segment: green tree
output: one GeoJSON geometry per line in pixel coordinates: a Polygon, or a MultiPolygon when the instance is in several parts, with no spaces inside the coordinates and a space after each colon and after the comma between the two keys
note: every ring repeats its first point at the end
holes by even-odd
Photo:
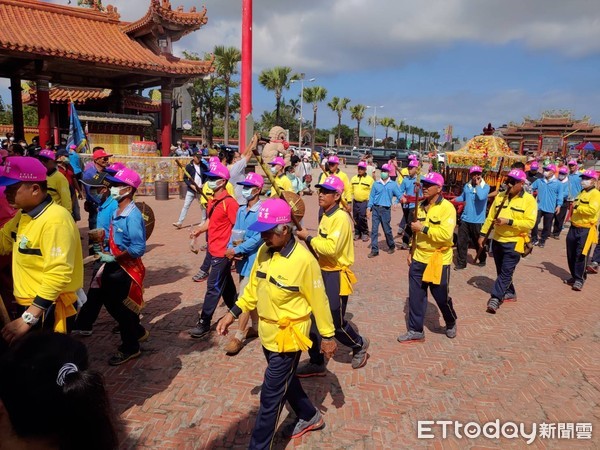
{"type": "Polygon", "coordinates": [[[291,74],[292,68],[284,66],[279,66],[271,69],[266,69],[261,72],[259,76],[259,83],[269,91],[274,91],[276,100],[276,125],[280,125],[280,111],[282,94],[284,89],[289,89],[291,80],[299,79],[299,74],[291,74]]]}
{"type": "Polygon", "coordinates": [[[224,85],[224,142],[227,146],[229,138],[230,104],[230,89],[239,85],[232,79],[238,72],[238,65],[241,60],[241,53],[239,49],[235,47],[227,47],[219,45],[215,47],[214,51],[215,59],[214,63],[216,73],[221,79],[224,85]]]}
{"type": "Polygon", "coordinates": [[[10,105],[6,105],[3,100],[1,96],[0,97],[0,124],[3,125],[10,125],[13,123],[12,110],[12,106],[10,105]]]}
{"type": "Polygon", "coordinates": [[[317,114],[318,108],[318,104],[326,99],[327,95],[327,91],[326,88],[319,86],[312,86],[304,88],[303,95],[304,100],[308,103],[313,105],[313,121],[312,125],[313,135],[312,143],[311,147],[314,153],[316,134],[317,114]]]}
{"type": "Polygon", "coordinates": [[[365,105],[359,104],[352,106],[349,109],[351,114],[351,118],[352,120],[356,120],[357,124],[357,140],[356,144],[359,144],[360,138],[360,124],[361,122],[364,118],[366,108],[365,105]]]}
{"type": "Polygon", "coordinates": [[[385,129],[385,138],[384,142],[387,144],[389,133],[389,128],[391,128],[395,126],[395,122],[393,118],[387,117],[383,117],[380,122],[381,124],[385,129]]]}
{"type": "Polygon", "coordinates": [[[338,142],[341,138],[341,125],[342,115],[344,111],[348,108],[348,104],[351,100],[347,98],[340,98],[335,95],[327,105],[330,109],[336,113],[338,117],[338,121],[337,134],[338,142]]]}

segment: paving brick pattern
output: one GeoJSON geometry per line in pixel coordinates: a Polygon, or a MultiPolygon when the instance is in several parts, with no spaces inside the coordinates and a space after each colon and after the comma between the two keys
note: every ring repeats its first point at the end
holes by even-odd
{"type": "MultiPolygon", "coordinates": [[[[495,271],[492,258],[484,269],[470,265],[467,270],[451,273],[451,292],[459,318],[457,339],[446,338],[440,313],[430,299],[426,320],[426,340],[423,344],[400,345],[395,338],[404,331],[408,296],[406,252],[402,251],[368,260],[369,243],[357,242],[355,271],[359,280],[350,302],[348,316],[361,333],[371,338],[370,358],[366,368],[351,370],[351,351],[342,347],[328,365],[328,376],[301,381],[309,396],[325,416],[327,427],[291,442],[278,435],[274,448],[329,449],[378,449],[432,447],[437,449],[490,448],[526,448],[524,439],[440,438],[441,428],[435,429],[437,439],[417,440],[417,420],[449,420],[484,422],[497,420],[531,423],[588,422],[594,426],[591,440],[537,439],[530,448],[600,448],[600,275],[590,276],[582,292],[575,292],[561,282],[568,276],[563,235],[559,241],[552,240],[521,262],[514,277],[519,301],[503,305],[496,316],[484,313],[495,271]]],[[[186,333],[195,323],[207,284],[191,282],[204,254],[195,255],[189,251],[188,229],[176,230],[170,224],[176,220],[183,201],[172,198],[165,202],[143,197],[153,208],[158,221],[144,261],[148,270],[145,295],[148,302],[141,321],[152,333],[141,358],[116,368],[108,366],[107,359],[118,344],[118,336],[111,334],[113,319],[103,310],[91,337],[83,338],[89,346],[93,367],[104,373],[115,407],[124,422],[123,448],[195,449],[247,448],[257,409],[265,363],[259,340],[251,341],[237,357],[227,357],[222,349],[227,340],[213,333],[208,340],[192,340],[186,333]]],[[[308,213],[305,222],[309,228],[316,229],[317,198],[305,197],[308,213]]],[[[199,221],[199,211],[193,204],[186,222],[199,221]]],[[[222,304],[215,313],[215,319],[227,312],[222,304]]],[[[282,425],[290,422],[287,409],[282,413],[282,425]]],[[[399,221],[401,210],[393,213],[394,224],[399,221]]]]}

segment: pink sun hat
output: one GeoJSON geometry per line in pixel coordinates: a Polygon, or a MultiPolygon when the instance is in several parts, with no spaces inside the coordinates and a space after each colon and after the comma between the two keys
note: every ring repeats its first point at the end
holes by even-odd
{"type": "Polygon", "coordinates": [[[411,159],[408,164],[408,167],[411,168],[419,167],[419,161],[416,159],[411,159]]]}
{"type": "Polygon", "coordinates": [[[578,164],[576,160],[572,159],[573,160],[568,161],[568,166],[575,165],[573,166],[578,166],[578,164]]]}
{"type": "Polygon", "coordinates": [[[285,160],[281,157],[276,157],[268,164],[273,166],[275,165],[279,165],[283,167],[285,167],[285,160]]]}
{"type": "Polygon", "coordinates": [[[40,151],[38,155],[39,157],[43,157],[52,160],[56,160],[56,155],[54,151],[49,149],[44,149],[40,151]]]}
{"type": "Polygon", "coordinates": [[[559,170],[559,174],[568,174],[568,168],[565,166],[561,166],[559,170]]]}
{"type": "Polygon", "coordinates": [[[278,198],[263,200],[258,212],[257,220],[248,227],[249,230],[258,232],[262,232],[270,230],[280,224],[291,223],[291,208],[286,201],[278,198]]]}
{"type": "Polygon", "coordinates": [[[592,178],[593,179],[598,180],[598,172],[597,172],[593,169],[588,169],[586,170],[580,174],[580,177],[592,178]]]}
{"type": "Polygon", "coordinates": [[[480,173],[480,175],[483,171],[483,169],[479,166],[475,165],[471,167],[469,171],[470,174],[476,173],[480,173]]]}
{"type": "Polygon", "coordinates": [[[533,160],[535,161],[531,162],[530,167],[531,170],[537,170],[539,169],[539,165],[537,161],[533,160]]]}
{"type": "Polygon", "coordinates": [[[333,155],[328,158],[328,163],[333,164],[339,164],[339,157],[333,155]]]}
{"type": "Polygon", "coordinates": [[[316,188],[321,188],[329,190],[335,191],[341,194],[344,190],[344,184],[342,180],[338,177],[334,175],[330,175],[320,184],[315,185],[316,188]]]}
{"type": "Polygon", "coordinates": [[[258,174],[253,172],[249,172],[243,181],[236,183],[239,185],[251,187],[258,187],[262,189],[264,185],[264,180],[262,176],[258,174]]]}
{"type": "Polygon", "coordinates": [[[366,169],[367,168],[367,164],[366,161],[360,161],[357,166],[358,168],[362,168],[366,169]]]}
{"type": "Polygon", "coordinates": [[[117,173],[119,171],[125,168],[126,168],[125,164],[119,162],[115,162],[106,167],[105,170],[108,174],[113,175],[117,173]]]}
{"type": "Polygon", "coordinates": [[[408,155],[408,159],[411,160],[418,160],[418,159],[417,155],[413,154],[409,154],[411,155],[408,155]]]}
{"type": "Polygon", "coordinates": [[[421,177],[421,182],[423,183],[427,183],[437,185],[441,187],[445,186],[444,185],[444,181],[445,181],[442,175],[438,173],[434,172],[430,172],[424,176],[421,177]]]}
{"type": "Polygon", "coordinates": [[[20,156],[13,156],[7,158],[4,165],[0,167],[0,186],[7,186],[21,182],[39,182],[46,181],[46,168],[37,158],[20,156]]]}
{"type": "Polygon", "coordinates": [[[544,166],[543,169],[549,171],[556,172],[557,168],[556,165],[552,164],[548,164],[544,166]]]}
{"type": "Polygon", "coordinates": [[[525,172],[519,169],[512,169],[507,175],[507,177],[513,178],[514,180],[519,181],[525,181],[527,178],[525,172]]]}
{"type": "Polygon", "coordinates": [[[141,183],[141,179],[138,173],[131,169],[127,168],[123,168],[117,172],[114,176],[107,176],[106,179],[111,183],[121,184],[125,184],[133,187],[137,189],[141,183]]]}
{"type": "Polygon", "coordinates": [[[390,165],[386,163],[381,166],[380,170],[383,171],[389,172],[390,170],[390,165]]]}
{"type": "Polygon", "coordinates": [[[209,172],[205,173],[207,177],[222,178],[220,179],[230,180],[230,175],[229,170],[223,164],[219,162],[209,163],[209,172]]]}

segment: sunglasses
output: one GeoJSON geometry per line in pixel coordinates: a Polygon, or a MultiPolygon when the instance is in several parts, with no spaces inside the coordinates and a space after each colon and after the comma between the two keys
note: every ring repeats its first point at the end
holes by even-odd
{"type": "Polygon", "coordinates": [[[338,191],[326,189],[322,188],[319,189],[319,194],[326,195],[334,194],[338,191]]]}

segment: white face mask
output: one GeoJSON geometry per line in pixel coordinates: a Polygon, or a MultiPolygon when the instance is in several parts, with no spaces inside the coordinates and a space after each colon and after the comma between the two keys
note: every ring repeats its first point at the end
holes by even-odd
{"type": "Polygon", "coordinates": [[[594,186],[594,180],[592,179],[585,179],[581,181],[581,184],[583,189],[587,189],[594,186]]]}
{"type": "Polygon", "coordinates": [[[219,180],[209,180],[208,179],[207,184],[209,188],[210,189],[214,191],[215,190],[220,186],[219,184],[219,180]]]}
{"type": "Polygon", "coordinates": [[[272,166],[270,169],[271,173],[273,174],[277,174],[279,170],[277,166],[272,166]]]}
{"type": "Polygon", "coordinates": [[[558,178],[560,179],[558,180],[564,180],[566,178],[566,174],[559,174],[558,178]]]}
{"type": "Polygon", "coordinates": [[[255,196],[253,193],[253,187],[244,187],[242,191],[242,193],[243,197],[247,200],[251,200],[255,196]]]}
{"type": "Polygon", "coordinates": [[[551,171],[544,171],[544,177],[548,179],[552,177],[554,173],[551,171]]]}
{"type": "Polygon", "coordinates": [[[114,186],[110,188],[110,196],[118,202],[127,196],[129,192],[124,193],[126,194],[121,194],[121,191],[125,188],[121,187],[118,187],[114,186]]]}

